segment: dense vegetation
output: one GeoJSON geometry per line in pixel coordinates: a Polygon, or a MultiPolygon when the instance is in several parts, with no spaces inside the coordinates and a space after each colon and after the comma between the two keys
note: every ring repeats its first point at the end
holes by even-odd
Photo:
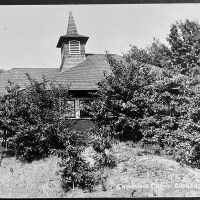
{"type": "Polygon", "coordinates": [[[71,123],[64,115],[68,108],[67,104],[69,99],[68,90],[60,86],[55,87],[53,84],[48,84],[45,79],[41,84],[27,75],[30,83],[25,89],[20,91],[20,88],[11,82],[7,89],[8,94],[1,98],[0,111],[0,126],[3,135],[4,141],[16,157],[24,161],[30,161],[46,157],[50,154],[51,149],[64,148],[62,138],[62,134],[66,129],[70,127],[71,123]]]}
{"type": "Polygon", "coordinates": [[[170,34],[167,39],[169,43],[169,48],[155,39],[152,44],[145,49],[140,49],[134,46],[131,49],[128,53],[124,55],[125,62],[115,60],[111,55],[107,54],[107,59],[111,67],[111,74],[105,75],[105,79],[99,83],[99,90],[96,94],[94,101],[89,109],[97,126],[106,126],[110,128],[113,137],[123,140],[142,141],[143,145],[148,144],[157,145],[162,149],[165,154],[173,156],[176,160],[193,166],[200,167],[200,127],[200,106],[199,108],[200,97],[198,92],[199,82],[199,61],[200,39],[198,32],[200,25],[196,22],[187,20],[184,22],[177,22],[171,26],[170,34]]]}
{"type": "Polygon", "coordinates": [[[112,147],[104,144],[109,144],[109,140],[103,137],[99,137],[98,133],[103,133],[106,131],[97,130],[93,130],[94,142],[93,147],[96,152],[96,159],[95,167],[91,167],[87,161],[85,161],[81,154],[85,149],[84,143],[81,139],[81,135],[86,133],[72,130],[72,125],[77,121],[68,119],[67,113],[72,111],[68,102],[71,98],[68,94],[68,87],[57,86],[43,78],[43,82],[39,82],[33,79],[27,74],[28,79],[30,84],[23,90],[18,86],[10,82],[7,88],[8,93],[1,98],[0,105],[0,124],[1,136],[3,139],[3,145],[18,159],[23,162],[32,162],[32,161],[45,158],[52,154],[55,154],[62,159],[58,163],[61,169],[56,173],[60,175],[63,189],[67,191],[76,187],[91,191],[96,184],[104,184],[101,179],[101,175],[98,175],[98,170],[103,168],[105,166],[111,167],[115,165],[114,157],[106,154],[104,149],[112,147]]]}
{"type": "Polygon", "coordinates": [[[107,134],[107,130],[103,129],[97,129],[99,130],[94,129],[92,134],[94,138],[92,145],[93,150],[96,152],[94,159],[95,163],[92,165],[83,158],[82,154],[85,149],[85,146],[79,145],[79,140],[77,132],[70,132],[66,133],[66,149],[57,151],[57,155],[62,159],[58,163],[61,169],[56,173],[61,176],[62,180],[62,187],[66,192],[77,187],[81,188],[88,191],[93,191],[96,185],[101,185],[102,190],[106,191],[105,182],[105,177],[103,176],[105,167],[112,168],[116,166],[116,161],[114,156],[107,153],[106,151],[112,147],[110,140],[104,136],[107,134]]]}

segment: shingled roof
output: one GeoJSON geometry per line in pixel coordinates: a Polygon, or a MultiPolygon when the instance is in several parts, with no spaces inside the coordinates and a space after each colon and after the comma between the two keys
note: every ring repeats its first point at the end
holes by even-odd
{"type": "Polygon", "coordinates": [[[5,87],[8,85],[8,81],[10,81],[17,84],[22,88],[29,84],[28,77],[27,79],[26,73],[27,73],[33,78],[39,81],[42,81],[42,77],[45,76],[47,80],[51,80],[59,73],[59,69],[57,68],[13,68],[13,69],[6,71],[5,72],[0,74],[0,95],[2,95],[7,92],[6,91],[5,87]]]}
{"type": "MultiPolygon", "coordinates": [[[[71,85],[70,90],[98,90],[97,84],[103,77],[104,70],[105,71],[109,72],[110,70],[109,64],[106,60],[105,54],[86,54],[86,60],[83,62],[71,68],[64,72],[60,73],[59,68],[14,68],[5,72],[0,75],[0,95],[7,93],[5,88],[8,84],[8,79],[12,82],[16,83],[22,88],[23,88],[30,83],[27,78],[26,73],[30,74],[31,77],[39,81],[42,81],[42,77],[45,76],[47,80],[55,82],[57,84],[67,85],[69,84],[71,85]]],[[[121,60],[123,58],[118,55],[113,55],[117,60],[121,60]]]]}
{"type": "MultiPolygon", "coordinates": [[[[86,60],[83,62],[77,65],[58,75],[54,78],[55,83],[64,85],[71,84],[70,90],[96,90],[98,89],[97,82],[99,82],[104,77],[103,75],[104,71],[105,71],[109,72],[110,70],[109,64],[106,60],[105,54],[86,54],[86,60]]],[[[121,60],[123,58],[122,57],[118,55],[114,55],[114,56],[117,60],[121,60]]]]}

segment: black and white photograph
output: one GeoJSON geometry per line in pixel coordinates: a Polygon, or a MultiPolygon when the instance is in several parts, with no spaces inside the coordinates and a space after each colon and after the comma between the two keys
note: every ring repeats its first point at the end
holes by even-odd
{"type": "Polygon", "coordinates": [[[119,198],[200,197],[200,3],[112,4],[71,4],[67,3],[60,5],[0,5],[0,198],[119,198]]]}

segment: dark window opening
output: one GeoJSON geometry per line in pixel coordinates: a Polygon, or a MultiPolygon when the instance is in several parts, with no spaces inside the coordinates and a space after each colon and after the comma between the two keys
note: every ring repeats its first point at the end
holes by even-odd
{"type": "Polygon", "coordinates": [[[80,100],[80,118],[91,118],[90,114],[89,116],[89,110],[88,112],[87,106],[90,104],[91,100],[80,100]]]}

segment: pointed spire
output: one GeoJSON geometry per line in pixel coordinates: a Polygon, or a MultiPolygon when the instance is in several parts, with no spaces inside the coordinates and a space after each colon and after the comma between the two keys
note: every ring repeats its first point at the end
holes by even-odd
{"type": "Polygon", "coordinates": [[[85,45],[87,41],[89,38],[88,36],[80,35],[78,33],[74,19],[71,10],[69,13],[69,18],[67,32],[65,35],[60,36],[60,38],[57,44],[58,49],[59,48],[62,48],[62,44],[64,43],[68,43],[70,40],[74,40],[75,39],[82,42],[85,45]]]}
{"type": "Polygon", "coordinates": [[[72,11],[70,11],[69,14],[69,18],[67,31],[67,35],[78,35],[78,33],[74,19],[72,13],[72,11]]]}

